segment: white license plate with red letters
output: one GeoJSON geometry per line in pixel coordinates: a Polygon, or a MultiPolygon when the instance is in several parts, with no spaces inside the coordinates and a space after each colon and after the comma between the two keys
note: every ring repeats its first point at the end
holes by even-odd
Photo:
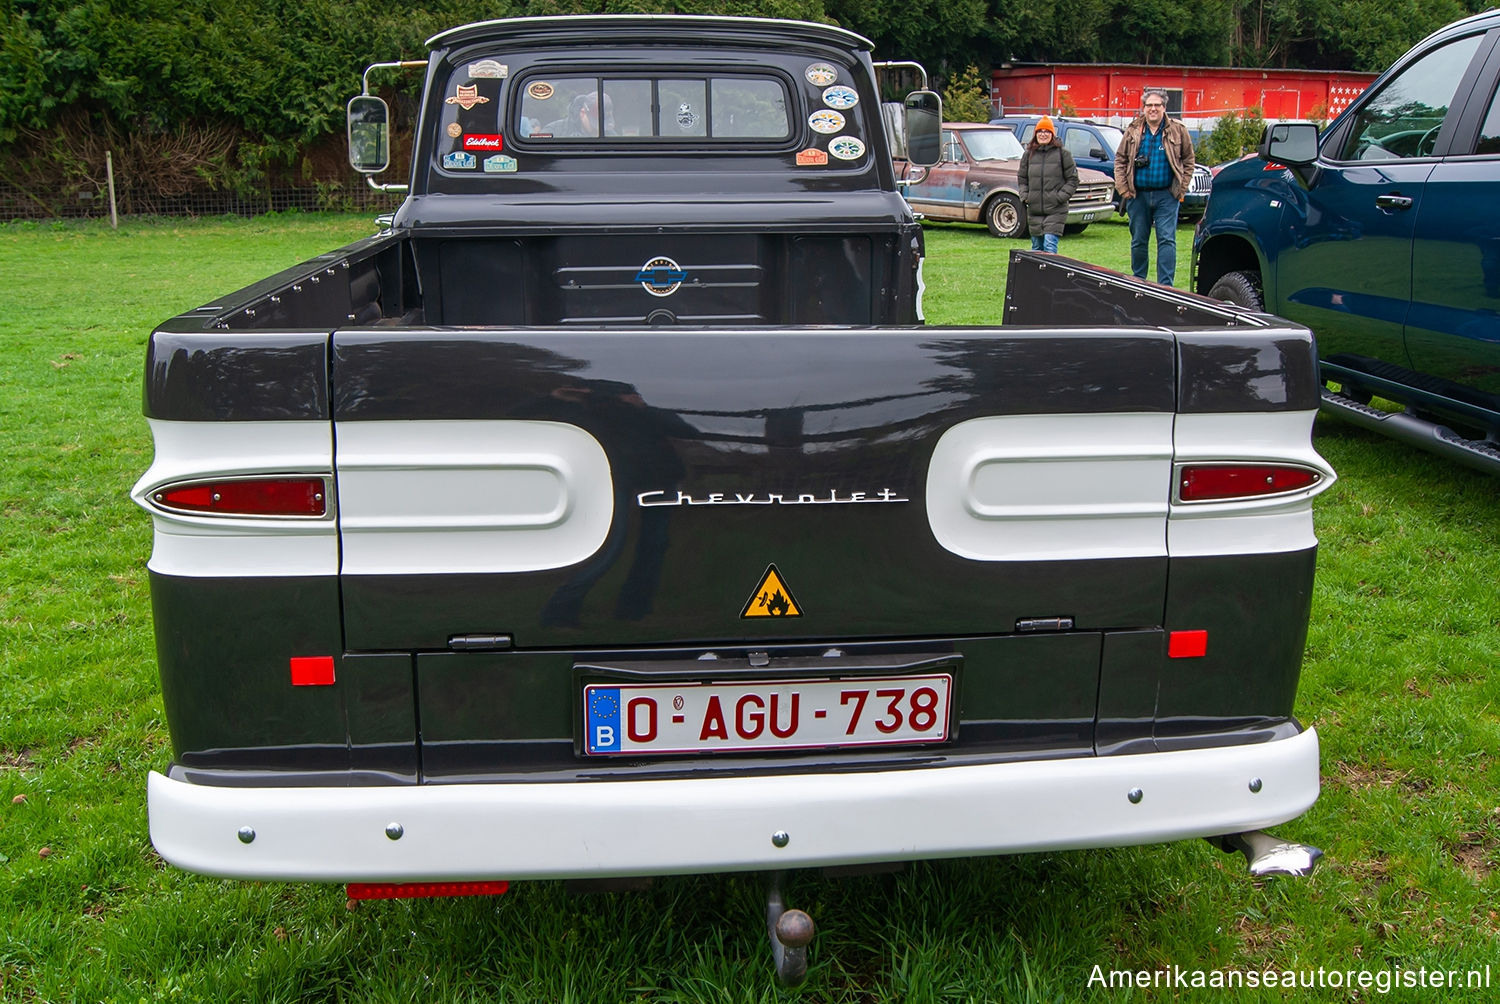
{"type": "Polygon", "coordinates": [[[591,684],[584,686],[585,753],[599,755],[749,751],[937,743],[947,740],[953,677],[949,674],[830,679],[760,681],[591,684]]]}

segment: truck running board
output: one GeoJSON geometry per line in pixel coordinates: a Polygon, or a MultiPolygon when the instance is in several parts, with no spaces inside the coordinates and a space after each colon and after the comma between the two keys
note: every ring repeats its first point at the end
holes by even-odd
{"type": "Polygon", "coordinates": [[[1321,405],[1324,410],[1354,424],[1491,474],[1500,474],[1500,444],[1483,440],[1467,439],[1445,426],[1405,413],[1386,412],[1324,388],[1321,395],[1321,405]]]}
{"type": "Polygon", "coordinates": [[[1240,851],[1245,856],[1250,874],[1256,878],[1272,876],[1303,877],[1310,875],[1323,855],[1323,851],[1313,846],[1284,841],[1264,831],[1251,831],[1243,833],[1205,838],[1224,852],[1240,851]]]}

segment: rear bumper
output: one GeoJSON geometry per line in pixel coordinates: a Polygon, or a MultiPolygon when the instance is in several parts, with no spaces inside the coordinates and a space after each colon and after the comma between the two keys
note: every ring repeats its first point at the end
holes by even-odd
{"type": "Polygon", "coordinates": [[[151,839],[164,859],[189,871],[229,877],[323,881],[387,881],[595,877],[750,870],[1140,844],[1258,829],[1297,817],[1315,802],[1319,788],[1317,735],[1311,728],[1291,738],[1252,745],[1173,752],[879,772],[673,780],[326,788],[229,788],[188,783],[151,772],[148,787],[151,839]],[[778,848],[771,837],[780,831],[789,838],[778,848]]]}

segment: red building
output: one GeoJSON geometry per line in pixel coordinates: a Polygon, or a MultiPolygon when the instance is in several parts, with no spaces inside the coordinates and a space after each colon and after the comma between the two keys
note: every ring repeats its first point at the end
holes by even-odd
{"type": "Polygon", "coordinates": [[[1191,128],[1207,128],[1227,112],[1259,107],[1265,120],[1311,119],[1330,120],[1375,79],[1376,74],[1339,71],[1064,63],[1007,65],[992,71],[991,103],[1004,114],[1059,114],[1122,125],[1139,112],[1143,90],[1149,87],[1166,91],[1169,112],[1191,128]]]}

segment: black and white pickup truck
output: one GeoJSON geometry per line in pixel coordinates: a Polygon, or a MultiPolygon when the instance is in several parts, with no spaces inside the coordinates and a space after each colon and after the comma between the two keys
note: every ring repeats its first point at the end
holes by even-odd
{"type": "MultiPolygon", "coordinates": [[[[1252,831],[1299,816],[1318,796],[1318,738],[1292,717],[1315,568],[1311,501],[1335,476],[1309,443],[1319,386],[1310,333],[1271,317],[1043,254],[1013,252],[1003,326],[921,326],[923,236],[895,183],[870,43],[835,26],[725,17],[606,16],[501,20],[458,28],[432,38],[407,197],[386,230],[167,321],[150,337],[143,399],[156,457],[133,494],[155,523],[150,575],[172,765],[148,779],[151,838],[168,862],[209,875],[351,883],[351,896],[470,892],[509,878],[591,879],[870,863],[1212,837],[1272,870],[1303,871],[1316,853],[1252,831]]],[[[378,98],[350,103],[359,166],[381,167],[389,137],[378,98]]],[[[906,150],[935,149],[939,113],[922,92],[908,100],[906,150]]],[[[784,978],[796,979],[799,929],[783,923],[784,978]]]]}

